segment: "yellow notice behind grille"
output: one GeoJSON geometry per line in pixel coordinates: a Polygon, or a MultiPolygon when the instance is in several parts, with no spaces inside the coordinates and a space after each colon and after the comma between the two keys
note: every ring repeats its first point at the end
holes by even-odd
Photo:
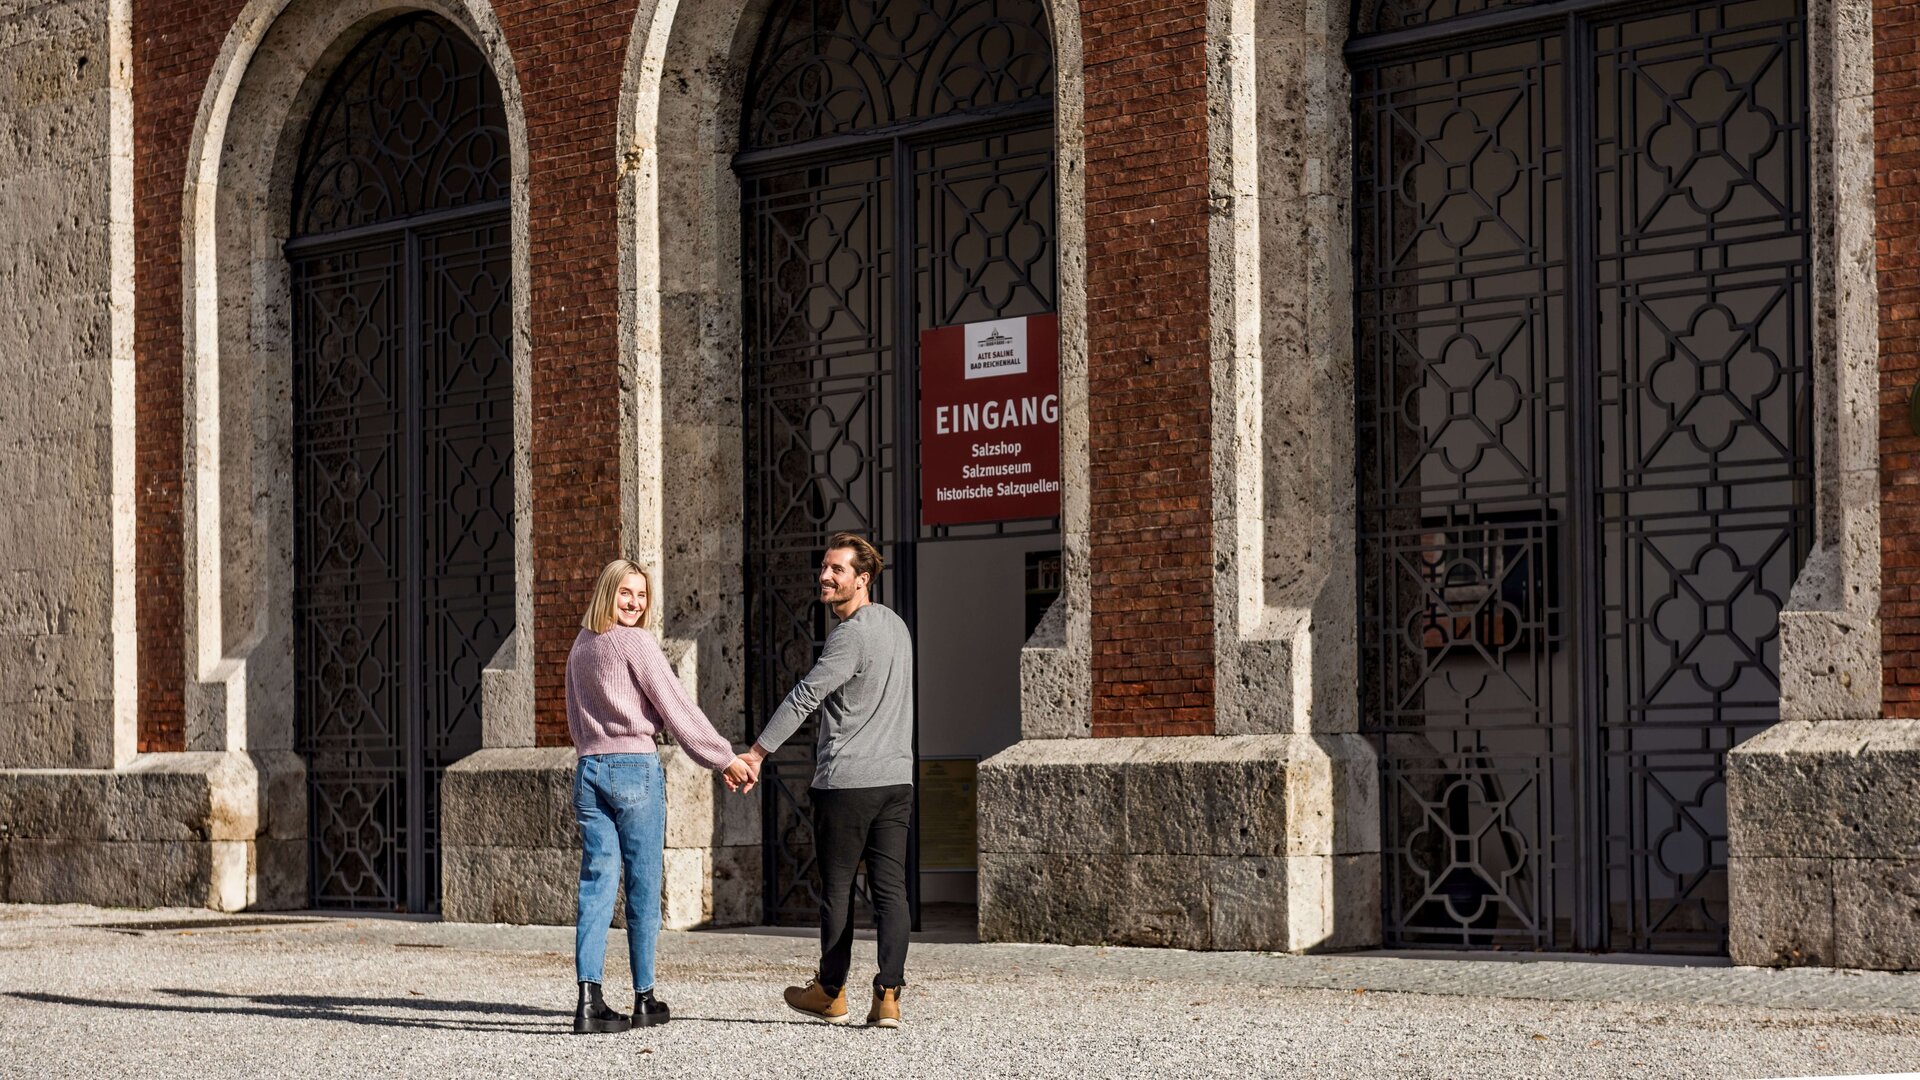
{"type": "Polygon", "coordinates": [[[977,759],[922,759],[919,764],[920,834],[919,841],[920,869],[925,870],[975,870],[977,865],[977,759]]]}

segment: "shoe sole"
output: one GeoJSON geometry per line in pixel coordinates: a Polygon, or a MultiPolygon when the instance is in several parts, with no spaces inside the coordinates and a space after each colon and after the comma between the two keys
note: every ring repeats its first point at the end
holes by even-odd
{"type": "Polygon", "coordinates": [[[599,1021],[588,1020],[576,1022],[573,1028],[573,1033],[577,1035],[586,1034],[609,1034],[622,1033],[630,1030],[631,1024],[627,1022],[599,1021]]]}
{"type": "Polygon", "coordinates": [[[670,1022],[670,1016],[649,1016],[642,1018],[636,1018],[633,1022],[632,1027],[648,1027],[665,1025],[670,1022]]]}
{"type": "Polygon", "coordinates": [[[829,1024],[843,1025],[849,1022],[851,1018],[851,1014],[844,1014],[837,1016],[832,1016],[811,1011],[788,1003],[791,1010],[829,1024]]]}
{"type": "Polygon", "coordinates": [[[870,1026],[888,1029],[898,1029],[901,1025],[901,1021],[896,1018],[881,1018],[883,1019],[869,1021],[870,1026]]]}

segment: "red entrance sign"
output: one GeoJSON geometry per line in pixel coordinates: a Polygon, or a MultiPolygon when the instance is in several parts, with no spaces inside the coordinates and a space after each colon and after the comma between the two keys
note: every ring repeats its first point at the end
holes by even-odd
{"type": "Polygon", "coordinates": [[[1059,375],[1057,315],[1043,315],[966,324],[922,331],[920,342],[920,519],[925,525],[950,525],[1051,517],[1060,513],[1059,375]]]}

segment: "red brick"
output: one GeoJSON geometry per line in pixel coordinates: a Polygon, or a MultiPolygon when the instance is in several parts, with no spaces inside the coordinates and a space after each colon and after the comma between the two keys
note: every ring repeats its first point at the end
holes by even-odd
{"type": "Polygon", "coordinates": [[[1087,179],[1088,339],[1094,735],[1107,737],[1212,733],[1213,709],[1209,232],[1205,31],[1207,6],[1195,0],[1082,1],[1087,179]]]}
{"type": "Polygon", "coordinates": [[[1913,588],[1920,578],[1920,443],[1907,426],[1906,407],[1920,350],[1920,194],[1920,122],[1913,117],[1920,102],[1920,36],[1920,0],[1880,0],[1875,5],[1875,163],[1881,374],[1880,419],[1883,579],[1882,593],[1883,711],[1889,715],[1911,715],[1912,702],[1920,699],[1920,603],[1913,588]]]}

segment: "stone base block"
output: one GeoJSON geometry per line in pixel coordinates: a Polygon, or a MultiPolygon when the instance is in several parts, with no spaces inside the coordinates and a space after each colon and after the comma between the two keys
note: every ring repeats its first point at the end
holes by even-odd
{"type": "Polygon", "coordinates": [[[273,752],[151,754],[119,770],[0,770],[0,901],[40,903],[80,902],[112,906],[204,906],[224,910],[293,908],[306,906],[304,770],[296,754],[273,752]]]}
{"type": "MultiPolygon", "coordinates": [[[[580,848],[571,800],[575,755],[568,747],[480,750],[447,769],[442,785],[442,892],[444,917],[452,921],[568,925],[576,919],[580,848]]],[[[663,885],[663,925],[674,929],[759,922],[759,847],[727,846],[719,842],[739,830],[741,815],[713,802],[713,775],[686,764],[675,747],[662,748],[668,784],[668,838],[663,885]]],[[[624,926],[624,901],[617,902],[613,925],[624,926]]]]}
{"type": "Polygon", "coordinates": [[[457,922],[571,925],[576,916],[576,892],[580,861],[578,848],[475,847],[446,845],[442,850],[442,872],[443,918],[457,922]]]}
{"type": "Polygon", "coordinates": [[[122,841],[33,839],[15,838],[0,846],[0,880],[7,903],[78,903],[116,907],[220,907],[213,883],[213,844],[178,841],[122,841]]]}
{"type": "Polygon", "coordinates": [[[293,910],[309,907],[309,844],[305,838],[292,840],[259,839],[253,844],[255,895],[252,906],[257,910],[293,910]]]}
{"type": "Polygon", "coordinates": [[[1920,968],[1920,720],[1783,722],[1736,748],[1728,757],[1730,953],[1737,963],[1773,966],[1829,966],[1899,970],[1920,968]]]}
{"type": "Polygon", "coordinates": [[[1380,941],[1377,803],[1372,750],[1355,736],[1273,736],[1025,741],[982,764],[980,775],[980,930],[983,940],[1289,951],[1364,947],[1380,941]]]}

